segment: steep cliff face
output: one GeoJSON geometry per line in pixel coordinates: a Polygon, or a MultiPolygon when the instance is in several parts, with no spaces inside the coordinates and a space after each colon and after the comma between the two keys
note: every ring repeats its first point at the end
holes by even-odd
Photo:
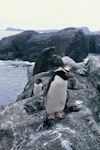
{"type": "Polygon", "coordinates": [[[96,48],[95,46],[95,52],[98,54],[100,54],[100,34],[98,35],[96,35],[95,44],[96,48]]]}
{"type": "Polygon", "coordinates": [[[0,41],[0,59],[6,60],[9,59],[14,59],[19,58],[24,60],[35,61],[36,61],[42,50],[42,49],[53,46],[56,48],[58,53],[62,56],[68,55],[76,61],[78,62],[81,61],[87,56],[88,52],[88,41],[81,29],[71,28],[66,28],[68,29],[64,29],[57,32],[45,33],[40,33],[33,31],[26,31],[14,36],[12,36],[5,38],[0,41]]]}
{"type": "MultiPolygon", "coordinates": [[[[24,58],[25,56],[23,55],[27,55],[24,53],[26,53],[25,48],[26,47],[25,42],[26,44],[28,40],[31,39],[32,35],[33,37],[38,35],[38,33],[34,31],[26,31],[24,32],[23,32],[19,34],[14,35],[6,38],[3,38],[0,42],[0,59],[4,60],[15,59],[17,58],[22,59],[26,59],[24,58]]],[[[31,54],[30,55],[31,57],[31,54]]]]}
{"type": "MultiPolygon", "coordinates": [[[[100,69],[100,57],[91,57],[87,63],[79,65],[72,60],[72,64],[69,58],[69,64],[71,65],[74,75],[74,83],[73,88],[69,85],[69,100],[65,109],[65,118],[61,120],[57,119],[53,120],[54,121],[47,120],[46,110],[45,110],[43,98],[43,93],[46,87],[51,76],[50,72],[40,73],[30,78],[22,94],[24,97],[22,98],[28,97],[6,107],[0,109],[0,149],[19,150],[19,149],[24,150],[48,150],[54,149],[57,150],[66,150],[64,149],[73,150],[100,150],[100,93],[94,81],[93,83],[91,79],[92,77],[96,81],[100,80],[99,76],[99,72],[96,71],[100,69]],[[41,78],[43,81],[44,89],[39,95],[31,97],[31,90],[33,87],[34,83],[37,78],[41,78]]],[[[66,59],[68,65],[68,56],[66,59]]],[[[69,81],[71,84],[73,81],[69,81]]]]}
{"type": "Polygon", "coordinates": [[[88,35],[89,43],[89,52],[91,53],[100,54],[100,33],[96,33],[98,34],[94,34],[88,35]]]}
{"type": "Polygon", "coordinates": [[[77,62],[79,62],[83,60],[83,58],[84,58],[88,55],[89,51],[88,46],[88,40],[84,35],[82,31],[81,30],[77,32],[76,32],[74,36],[76,37],[72,38],[72,41],[70,45],[68,45],[67,49],[66,47],[65,55],[67,55],[71,58],[75,60],[77,62]],[[82,53],[83,52],[85,53],[82,53]]]}
{"type": "Polygon", "coordinates": [[[62,66],[63,68],[64,64],[61,57],[60,58],[60,54],[59,56],[55,48],[56,47],[51,47],[49,48],[43,49],[43,51],[42,51],[40,56],[38,58],[35,63],[33,74],[33,75],[37,74],[41,72],[45,72],[49,70],[57,67],[61,67],[62,66]]]}

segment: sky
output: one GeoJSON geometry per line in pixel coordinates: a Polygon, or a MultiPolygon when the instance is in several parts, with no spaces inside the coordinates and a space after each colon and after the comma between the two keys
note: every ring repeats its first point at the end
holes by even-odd
{"type": "Polygon", "coordinates": [[[0,29],[2,30],[7,28],[8,27],[18,28],[28,30],[38,30],[57,29],[62,29],[70,27],[88,27],[91,31],[95,31],[100,30],[100,19],[99,21],[100,14],[100,0],[0,0],[0,29]]]}

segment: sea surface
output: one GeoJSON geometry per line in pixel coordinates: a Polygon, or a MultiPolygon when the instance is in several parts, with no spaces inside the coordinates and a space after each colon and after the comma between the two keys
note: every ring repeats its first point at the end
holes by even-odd
{"type": "MultiPolygon", "coordinates": [[[[5,106],[15,102],[19,94],[21,94],[21,93],[24,89],[25,85],[26,85],[28,80],[27,77],[27,69],[30,65],[35,64],[33,63],[35,62],[31,63],[27,61],[17,60],[15,60],[11,61],[13,60],[4,61],[0,60],[0,107],[3,106],[5,106]]],[[[0,40],[5,37],[9,37],[9,36],[18,34],[22,32],[23,31],[8,31],[0,30],[0,40]]]]}
{"type": "Polygon", "coordinates": [[[27,61],[16,60],[12,61],[13,60],[5,61],[0,60],[0,106],[4,106],[15,102],[17,98],[18,95],[21,94],[21,93],[24,89],[25,85],[26,85],[28,80],[27,75],[27,69],[30,65],[34,64],[27,61]]]}

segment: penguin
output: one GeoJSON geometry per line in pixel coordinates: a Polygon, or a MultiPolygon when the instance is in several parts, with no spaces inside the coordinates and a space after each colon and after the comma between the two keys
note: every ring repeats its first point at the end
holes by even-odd
{"type": "Polygon", "coordinates": [[[35,96],[40,93],[43,89],[43,84],[41,79],[37,79],[34,84],[33,92],[34,96],[35,96]]]}
{"type": "Polygon", "coordinates": [[[56,117],[59,118],[63,118],[64,116],[63,110],[64,110],[65,105],[67,97],[68,82],[67,82],[69,78],[73,78],[73,74],[71,73],[70,72],[70,67],[65,67],[63,68],[61,67],[57,69],[54,72],[54,74],[49,84],[49,86],[46,93],[45,100],[45,105],[48,117],[48,119],[55,119],[56,117]]]}

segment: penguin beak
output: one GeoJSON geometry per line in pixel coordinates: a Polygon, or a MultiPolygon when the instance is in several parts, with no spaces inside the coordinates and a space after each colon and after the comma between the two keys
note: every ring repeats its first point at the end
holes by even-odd
{"type": "Polygon", "coordinates": [[[68,78],[73,78],[74,76],[72,73],[68,72],[65,74],[68,78]]]}

